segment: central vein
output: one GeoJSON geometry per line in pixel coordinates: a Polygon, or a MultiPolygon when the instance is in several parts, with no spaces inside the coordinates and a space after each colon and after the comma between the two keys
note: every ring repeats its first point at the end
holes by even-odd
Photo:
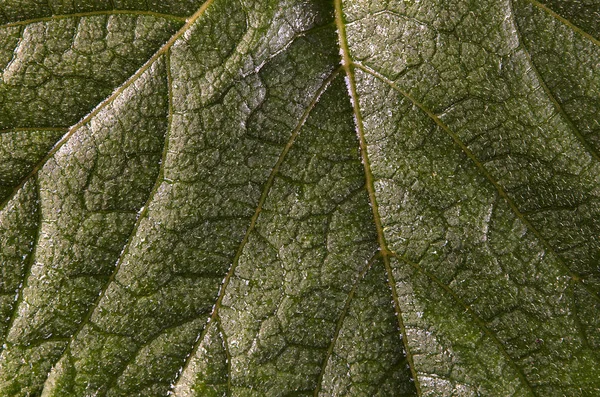
{"type": "Polygon", "coordinates": [[[422,395],[419,381],[415,367],[412,355],[409,349],[408,340],[400,306],[392,269],[390,262],[390,252],[386,243],[377,203],[374,185],[374,178],[371,169],[367,151],[367,143],[365,138],[364,129],[360,108],[352,62],[349,51],[342,8],[341,0],[335,0],[335,17],[342,59],[342,64],[347,76],[348,88],[352,103],[363,166],[364,166],[366,187],[373,213],[373,216],[377,234],[377,238],[386,270],[388,282],[390,287],[397,316],[398,323],[402,336],[402,340],[407,360],[409,364],[417,396],[422,395]]]}

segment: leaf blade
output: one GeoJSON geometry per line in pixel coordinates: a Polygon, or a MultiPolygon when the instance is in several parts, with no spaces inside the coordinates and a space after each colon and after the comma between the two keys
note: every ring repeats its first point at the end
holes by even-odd
{"type": "MultiPolygon", "coordinates": [[[[599,160],[596,148],[598,52],[594,21],[577,6],[560,0],[408,1],[375,2],[352,0],[333,2],[273,0],[216,0],[205,3],[142,67],[77,125],[41,160],[22,154],[31,167],[6,199],[0,217],[0,257],[10,299],[1,301],[8,316],[8,342],[0,357],[0,392],[9,395],[219,395],[512,395],[516,396],[593,394],[598,391],[599,333],[599,160]],[[98,155],[99,129],[140,142],[146,139],[141,113],[160,112],[154,120],[167,133],[160,150],[112,146],[114,153],[98,155]],[[102,224],[115,217],[127,217],[126,225],[113,223],[100,232],[82,219],[89,215],[102,224]],[[147,76],[160,80],[166,89],[153,90],[147,76]],[[113,172],[120,157],[125,159],[127,172],[113,172]],[[64,199],[71,200],[66,215],[56,212],[64,199]],[[30,188],[40,185],[40,210],[30,188]],[[348,86],[336,75],[341,59],[348,86]],[[69,249],[86,257],[81,264],[69,256],[69,249]],[[127,109],[124,98],[137,98],[127,109]],[[561,64],[547,54],[560,54],[561,64]]],[[[123,18],[130,13],[179,21],[194,11],[177,2],[155,3],[113,1],[71,5],[48,4],[58,12],[87,13],[77,35],[96,35],[106,24],[93,25],[95,18],[123,18]]],[[[75,17],[29,8],[43,20],[9,22],[0,41],[0,63],[5,62],[10,80],[15,57],[35,66],[35,58],[11,53],[22,28],[72,23],[75,17]]],[[[10,122],[4,132],[43,131],[41,124],[16,128],[10,122]]],[[[9,156],[7,180],[15,181],[13,170],[27,168],[9,156]]],[[[34,0],[2,16],[20,19],[34,0]]],[[[24,48],[44,36],[38,31],[24,48]]]]}

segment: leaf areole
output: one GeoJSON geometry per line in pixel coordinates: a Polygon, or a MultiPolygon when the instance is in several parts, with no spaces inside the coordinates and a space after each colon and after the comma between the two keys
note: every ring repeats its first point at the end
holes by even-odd
{"type": "Polygon", "coordinates": [[[404,1],[318,0],[96,0],[87,2],[5,0],[0,11],[0,396],[119,396],[590,396],[600,394],[600,139],[600,21],[593,4],[555,0],[404,1]]]}

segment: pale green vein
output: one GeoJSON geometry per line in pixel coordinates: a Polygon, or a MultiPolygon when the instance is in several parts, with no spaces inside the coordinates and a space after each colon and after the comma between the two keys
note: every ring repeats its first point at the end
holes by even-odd
{"type": "Polygon", "coordinates": [[[330,343],[320,371],[314,393],[314,397],[317,397],[321,389],[323,380],[328,363],[331,357],[342,328],[345,319],[350,309],[350,307],[359,285],[373,265],[376,260],[380,258],[380,253],[378,252],[370,259],[364,269],[359,274],[356,280],[348,293],[347,298],[341,313],[336,323],[336,327],[334,331],[334,334],[330,343]]]}
{"type": "Polygon", "coordinates": [[[579,306],[577,303],[576,293],[575,289],[577,286],[575,283],[571,282],[566,292],[573,303],[573,318],[583,345],[587,348],[593,351],[596,350],[590,343],[590,340],[583,324],[579,312],[579,306]]]}
{"type": "Polygon", "coordinates": [[[539,230],[530,222],[518,208],[516,204],[510,197],[503,188],[494,178],[479,159],[475,155],[462,141],[439,117],[426,107],[383,75],[376,71],[366,66],[357,63],[353,63],[356,67],[380,80],[402,95],[410,101],[435,122],[454,142],[475,165],[489,182],[494,186],[498,193],[505,201],[514,213],[536,237],[553,256],[557,258],[559,264],[562,268],[571,278],[574,281],[582,283],[586,289],[595,299],[600,301],[600,297],[595,292],[589,285],[583,282],[584,277],[571,270],[567,265],[563,259],[543,236],[539,230]]]}
{"type": "MultiPolygon", "coordinates": [[[[55,14],[54,8],[52,3],[51,0],[46,0],[46,4],[51,13],[51,14],[55,14]]],[[[111,1],[112,3],[112,0],[111,1]]]]}
{"type": "Polygon", "coordinates": [[[152,16],[158,18],[176,21],[182,23],[186,23],[187,19],[183,17],[149,11],[135,10],[104,10],[102,11],[98,11],[84,12],[68,14],[54,15],[47,17],[34,18],[25,20],[7,23],[0,26],[0,28],[8,28],[28,25],[36,23],[67,19],[72,18],[81,18],[97,16],[125,15],[138,16],[152,16]]]}
{"type": "Polygon", "coordinates": [[[388,282],[396,310],[396,315],[398,322],[406,355],[414,381],[414,385],[418,396],[422,395],[419,379],[408,343],[408,339],[402,315],[401,307],[399,301],[394,278],[388,255],[389,251],[386,243],[381,220],[378,209],[374,186],[374,178],[371,170],[366,141],[354,74],[352,67],[352,60],[350,56],[344,22],[341,0],[335,0],[335,18],[338,31],[339,43],[342,59],[342,63],[347,76],[349,89],[354,113],[360,149],[365,176],[367,190],[372,209],[374,221],[377,233],[377,237],[387,274],[388,282]]]}
{"type": "Polygon", "coordinates": [[[502,354],[512,366],[523,383],[529,390],[532,395],[536,395],[530,382],[525,375],[523,371],[517,364],[514,358],[509,354],[504,345],[500,340],[488,327],[478,314],[467,304],[447,285],[442,282],[434,275],[425,270],[419,265],[400,255],[393,253],[390,255],[406,264],[411,266],[416,270],[424,275],[441,288],[460,306],[467,312],[470,314],[473,320],[479,327],[497,346],[502,354]]]}
{"type": "Polygon", "coordinates": [[[22,127],[20,128],[11,128],[0,130],[0,134],[4,134],[16,132],[30,132],[51,131],[63,132],[66,133],[69,129],[70,128],[62,127],[22,127]]]}
{"type": "MultiPolygon", "coordinates": [[[[171,82],[169,52],[165,56],[165,64],[169,97],[169,106],[168,113],[169,121],[165,135],[159,170],[155,183],[147,199],[138,216],[121,254],[118,259],[113,271],[104,285],[93,304],[89,308],[87,313],[70,339],[70,341],[65,350],[57,362],[66,354],[70,354],[70,350],[73,343],[81,332],[90,321],[93,315],[108,291],[109,286],[113,283],[122,265],[123,261],[130,249],[133,239],[137,233],[142,222],[146,217],[148,213],[148,209],[164,179],[164,167],[168,150],[168,145],[170,133],[172,116],[172,107],[171,82]]],[[[50,376],[49,372],[46,379],[50,376]]]]}
{"type": "Polygon", "coordinates": [[[555,96],[550,90],[532,58],[530,53],[520,32],[520,28],[515,15],[514,6],[514,0],[509,0],[510,13],[517,37],[518,41],[526,56],[530,67],[538,79],[540,85],[548,98],[552,103],[557,112],[561,115],[568,125],[570,130],[587,151],[596,161],[600,161],[600,156],[596,150],[589,143],[574,123],[569,115],[565,111],[560,103],[555,96]]]}
{"type": "Polygon", "coordinates": [[[194,13],[180,29],[180,30],[171,37],[141,68],[107,98],[103,101],[91,112],[76,124],[69,129],[62,139],[58,141],[50,152],[41,160],[35,165],[31,172],[26,175],[7,198],[4,202],[0,204],[0,212],[4,209],[6,205],[23,186],[26,181],[39,172],[39,171],[49,159],[53,157],[56,153],[74,134],[78,130],[86,124],[102,110],[111,103],[132,84],[159,59],[161,55],[166,54],[174,44],[204,13],[214,0],[207,0],[199,9],[196,13],[194,13]]]}
{"type": "MultiPolygon", "coordinates": [[[[254,214],[251,219],[250,224],[237,250],[230,267],[221,285],[219,293],[210,317],[202,333],[198,339],[184,362],[179,374],[183,374],[191,362],[207,333],[211,323],[217,320],[220,307],[229,283],[236,269],[243,251],[256,224],[268,195],[281,166],[299,134],[306,121],[322,95],[340,72],[341,68],[336,68],[323,83],[316,93],[301,117],[297,125],[293,131],[289,140],[283,149],[277,161],[273,167],[263,189],[254,214]]],[[[172,383],[174,387],[178,380],[172,383]]]]}
{"type": "MultiPolygon", "coordinates": [[[[186,318],[168,326],[169,327],[164,328],[159,332],[152,336],[149,340],[145,341],[145,346],[149,346],[163,335],[197,321],[197,316],[186,318]]],[[[136,359],[139,355],[142,350],[141,348],[136,351],[135,356],[125,362],[127,364],[122,366],[117,373],[113,374],[110,379],[105,385],[105,391],[106,389],[108,394],[112,388],[116,385],[119,380],[123,375],[127,369],[127,365],[135,362],[136,359]]],[[[101,333],[105,333],[106,331],[95,325],[92,328],[97,332],[101,333]]],[[[121,336],[129,337],[129,335],[118,335],[121,336]]],[[[71,354],[70,352],[67,354],[71,354]]]]}
{"type": "Polygon", "coordinates": [[[525,0],[537,7],[558,20],[571,29],[575,32],[579,34],[587,39],[591,40],[595,45],[600,46],[600,40],[599,40],[590,34],[586,32],[565,18],[561,16],[549,8],[545,5],[536,0],[525,0]]]}

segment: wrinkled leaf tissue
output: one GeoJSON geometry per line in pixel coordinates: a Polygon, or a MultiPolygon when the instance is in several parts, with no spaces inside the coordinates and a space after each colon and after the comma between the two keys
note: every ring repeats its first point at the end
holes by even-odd
{"type": "Polygon", "coordinates": [[[561,0],[299,0],[112,0],[76,1],[4,0],[0,8],[0,396],[600,396],[600,2],[561,0]]]}

